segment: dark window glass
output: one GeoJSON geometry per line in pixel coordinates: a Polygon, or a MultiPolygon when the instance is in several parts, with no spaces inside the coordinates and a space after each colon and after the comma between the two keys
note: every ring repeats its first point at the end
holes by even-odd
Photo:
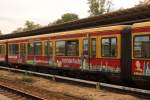
{"type": "Polygon", "coordinates": [[[84,39],[83,42],[83,54],[84,56],[88,56],[89,51],[87,50],[89,50],[89,46],[88,39],[84,39]]]}
{"type": "Polygon", "coordinates": [[[77,40],[73,40],[69,41],[66,41],[66,55],[69,56],[78,56],[79,54],[79,41],[77,40]]]}
{"type": "Polygon", "coordinates": [[[22,44],[20,44],[20,55],[22,56],[26,55],[26,44],[24,43],[22,44]]]}
{"type": "Polygon", "coordinates": [[[96,57],[96,40],[97,39],[93,38],[91,40],[91,55],[92,57],[96,57]]]}
{"type": "Polygon", "coordinates": [[[9,54],[14,55],[20,54],[19,53],[19,44],[9,44],[9,54]]]}
{"type": "Polygon", "coordinates": [[[116,57],[117,55],[117,39],[115,38],[103,38],[102,41],[102,56],[105,57],[116,57]]]}
{"type": "Polygon", "coordinates": [[[0,45],[0,54],[5,54],[5,45],[0,45]]]}
{"type": "Polygon", "coordinates": [[[34,47],[33,43],[28,43],[28,55],[34,55],[34,47]]]}
{"type": "Polygon", "coordinates": [[[59,56],[65,56],[65,41],[56,41],[56,55],[59,56]]]}
{"type": "Polygon", "coordinates": [[[141,58],[150,58],[150,35],[147,35],[143,36],[138,36],[134,37],[134,54],[133,52],[134,56],[134,57],[141,58]]]}
{"type": "Polygon", "coordinates": [[[48,41],[46,41],[45,43],[44,41],[45,54],[47,56],[51,56],[53,53],[53,47],[52,42],[48,41]]]}
{"type": "Polygon", "coordinates": [[[35,55],[42,55],[42,42],[34,42],[35,51],[35,55]]]}

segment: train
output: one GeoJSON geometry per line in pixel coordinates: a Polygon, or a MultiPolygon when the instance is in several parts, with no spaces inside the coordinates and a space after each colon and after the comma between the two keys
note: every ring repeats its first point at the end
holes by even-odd
{"type": "Polygon", "coordinates": [[[25,68],[31,71],[31,65],[33,69],[39,70],[38,68],[44,69],[45,67],[48,73],[60,74],[64,76],[77,77],[75,78],[87,79],[95,81],[106,82],[111,82],[115,84],[119,83],[139,88],[150,89],[150,30],[150,21],[135,23],[131,25],[117,25],[100,27],[100,26],[89,28],[72,30],[68,31],[58,32],[38,35],[21,37],[0,39],[0,60],[1,64],[3,63],[7,64],[16,68],[25,68]]]}

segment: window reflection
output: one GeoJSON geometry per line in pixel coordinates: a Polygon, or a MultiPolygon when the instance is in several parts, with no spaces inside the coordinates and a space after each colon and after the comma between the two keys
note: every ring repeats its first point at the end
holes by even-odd
{"type": "Polygon", "coordinates": [[[59,56],[79,56],[79,41],[77,40],[69,40],[67,41],[56,41],[56,55],[59,56]]]}
{"type": "Polygon", "coordinates": [[[56,55],[59,56],[65,56],[65,41],[57,41],[56,44],[56,55]]]}
{"type": "Polygon", "coordinates": [[[19,53],[19,44],[9,44],[9,54],[14,55],[20,54],[19,53]]]}
{"type": "Polygon", "coordinates": [[[117,54],[117,39],[115,38],[103,38],[102,41],[102,56],[105,57],[115,57],[117,54]]]}
{"type": "Polygon", "coordinates": [[[134,57],[145,58],[150,58],[150,35],[146,35],[144,36],[136,36],[134,39],[134,57]]]}
{"type": "Polygon", "coordinates": [[[53,47],[52,42],[48,41],[44,42],[44,48],[46,57],[47,56],[51,56],[53,53],[53,47]]]}

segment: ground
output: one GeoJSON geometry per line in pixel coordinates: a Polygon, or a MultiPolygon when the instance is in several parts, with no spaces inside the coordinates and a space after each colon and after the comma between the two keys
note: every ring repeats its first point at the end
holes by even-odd
{"type": "MultiPolygon", "coordinates": [[[[52,79],[47,79],[39,77],[24,75],[26,74],[21,74],[8,71],[0,70],[0,78],[3,78],[12,80],[17,81],[15,80],[19,81],[23,81],[24,82],[25,77],[28,77],[28,79],[26,83],[31,86],[37,87],[51,92],[65,94],[65,95],[69,95],[81,98],[88,100],[140,100],[142,99],[128,94],[117,93],[105,90],[106,89],[97,89],[90,87],[86,87],[77,85],[73,85],[68,83],[62,83],[55,81],[50,80],[52,79]]],[[[21,82],[20,83],[21,85],[21,82]]]]}
{"type": "Polygon", "coordinates": [[[12,99],[0,94],[0,100],[12,100],[12,99]]]}

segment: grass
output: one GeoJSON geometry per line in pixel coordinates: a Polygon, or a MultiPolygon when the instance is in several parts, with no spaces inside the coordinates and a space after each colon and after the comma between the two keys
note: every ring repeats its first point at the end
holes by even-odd
{"type": "Polygon", "coordinates": [[[27,74],[29,73],[26,73],[21,77],[21,81],[25,82],[32,83],[33,81],[32,77],[27,74]]]}

